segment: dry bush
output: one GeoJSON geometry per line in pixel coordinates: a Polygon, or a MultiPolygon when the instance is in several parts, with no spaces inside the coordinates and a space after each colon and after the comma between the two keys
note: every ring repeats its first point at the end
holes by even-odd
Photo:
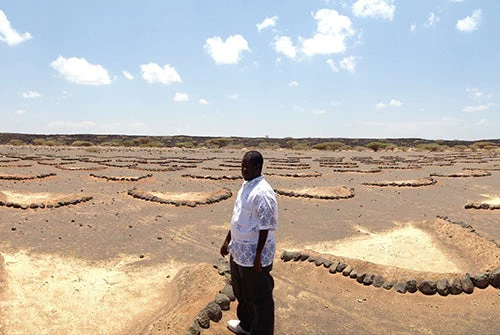
{"type": "Polygon", "coordinates": [[[9,142],[10,145],[18,146],[25,145],[25,142],[19,139],[11,139],[9,142]]]}
{"type": "Polygon", "coordinates": [[[450,147],[446,145],[442,145],[436,142],[432,143],[423,143],[416,146],[418,147],[416,147],[418,150],[434,152],[441,152],[450,149],[450,147]]]}
{"type": "Polygon", "coordinates": [[[333,151],[349,150],[351,147],[339,141],[335,141],[331,142],[325,142],[316,144],[311,147],[313,149],[322,150],[333,151]]]}
{"type": "Polygon", "coordinates": [[[375,141],[377,142],[371,142],[366,145],[366,147],[376,152],[384,149],[390,144],[388,143],[383,142],[379,142],[375,141]]]}
{"type": "Polygon", "coordinates": [[[179,148],[192,148],[196,147],[196,144],[194,142],[190,141],[186,141],[184,142],[176,142],[175,146],[179,148]]]}
{"type": "Polygon", "coordinates": [[[72,141],[71,146],[78,146],[89,147],[94,145],[95,144],[89,141],[84,141],[78,140],[73,142],[72,141]]]}

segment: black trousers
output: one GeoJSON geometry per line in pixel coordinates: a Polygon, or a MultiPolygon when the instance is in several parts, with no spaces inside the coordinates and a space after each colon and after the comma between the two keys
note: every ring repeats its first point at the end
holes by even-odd
{"type": "Polygon", "coordinates": [[[237,314],[241,326],[245,331],[250,331],[252,335],[273,335],[274,331],[274,302],[273,298],[274,280],[270,273],[272,269],[272,265],[262,268],[262,272],[257,272],[251,267],[244,267],[235,263],[231,256],[230,261],[232,286],[235,296],[238,301],[237,314]]]}

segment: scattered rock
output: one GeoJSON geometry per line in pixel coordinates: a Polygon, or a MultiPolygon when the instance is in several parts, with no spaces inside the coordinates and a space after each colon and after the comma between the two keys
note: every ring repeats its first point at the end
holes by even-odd
{"type": "Polygon", "coordinates": [[[496,288],[500,288],[500,267],[495,269],[490,273],[489,278],[490,285],[496,288]]]}
{"type": "Polygon", "coordinates": [[[454,278],[451,283],[450,286],[450,294],[455,295],[461,294],[463,291],[460,279],[458,278],[454,278]]]}
{"type": "Polygon", "coordinates": [[[437,290],[436,282],[429,280],[423,280],[419,285],[419,291],[426,295],[432,295],[436,294],[437,290]]]}
{"type": "Polygon", "coordinates": [[[438,294],[442,295],[443,296],[447,296],[449,293],[450,289],[449,284],[447,279],[441,279],[437,281],[436,286],[438,294]]]}
{"type": "Polygon", "coordinates": [[[404,282],[398,282],[394,285],[396,292],[404,294],[407,290],[407,284],[404,282]]]}
{"type": "Polygon", "coordinates": [[[407,290],[407,291],[411,293],[415,293],[417,290],[417,284],[416,280],[412,279],[409,279],[406,284],[407,290]]]}
{"type": "Polygon", "coordinates": [[[230,301],[235,301],[235,296],[234,294],[232,285],[228,284],[219,292],[229,297],[230,301]]]}
{"type": "Polygon", "coordinates": [[[388,282],[384,282],[384,284],[382,286],[384,289],[389,290],[393,288],[393,283],[390,281],[386,281],[388,282]]]}
{"type": "Polygon", "coordinates": [[[382,287],[382,286],[384,283],[384,279],[381,275],[377,275],[377,277],[376,275],[373,281],[373,286],[377,288],[382,287]]]}
{"type": "Polygon", "coordinates": [[[210,318],[209,318],[207,309],[205,308],[200,311],[198,315],[197,320],[198,323],[201,328],[208,329],[210,326],[210,318]]]}
{"type": "Polygon", "coordinates": [[[477,274],[472,280],[475,286],[482,289],[488,287],[489,283],[489,277],[487,273],[480,273],[482,274],[477,274]]]}
{"type": "Polygon", "coordinates": [[[474,285],[472,281],[468,275],[464,275],[461,279],[461,285],[464,293],[470,294],[473,293],[474,287],[474,285]]]}
{"type": "Polygon", "coordinates": [[[220,306],[221,310],[229,310],[230,308],[230,299],[227,295],[220,293],[218,294],[217,294],[214,301],[220,306]]]}
{"type": "Polygon", "coordinates": [[[188,329],[188,332],[187,330],[186,335],[200,335],[201,333],[200,325],[198,321],[194,321],[190,326],[188,329]]]}
{"type": "Polygon", "coordinates": [[[211,321],[218,322],[222,319],[222,310],[221,308],[216,302],[212,301],[206,306],[204,310],[206,310],[208,316],[211,321]]]}
{"type": "Polygon", "coordinates": [[[350,274],[353,270],[354,269],[350,266],[346,266],[346,268],[345,266],[342,272],[343,276],[350,276],[350,274]]]}

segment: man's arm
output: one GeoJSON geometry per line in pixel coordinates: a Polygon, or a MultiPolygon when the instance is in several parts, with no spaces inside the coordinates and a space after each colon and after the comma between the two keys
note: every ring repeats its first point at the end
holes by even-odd
{"type": "Polygon", "coordinates": [[[229,230],[227,234],[223,244],[222,245],[220,249],[220,253],[223,257],[229,254],[229,251],[228,246],[231,240],[231,230],[229,230]]]}
{"type": "Polygon", "coordinates": [[[268,236],[268,230],[260,230],[259,233],[259,237],[257,246],[256,255],[254,262],[254,266],[253,269],[258,272],[262,271],[262,266],[261,255],[268,236]]]}

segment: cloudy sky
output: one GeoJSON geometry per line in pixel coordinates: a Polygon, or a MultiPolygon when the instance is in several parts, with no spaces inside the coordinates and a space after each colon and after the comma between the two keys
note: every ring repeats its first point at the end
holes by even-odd
{"type": "Polygon", "coordinates": [[[125,134],[146,135],[188,135],[272,137],[416,137],[434,139],[483,139],[500,137],[500,0],[352,0],[348,1],[306,0],[132,1],[0,0],[0,132],[125,134]]]}

